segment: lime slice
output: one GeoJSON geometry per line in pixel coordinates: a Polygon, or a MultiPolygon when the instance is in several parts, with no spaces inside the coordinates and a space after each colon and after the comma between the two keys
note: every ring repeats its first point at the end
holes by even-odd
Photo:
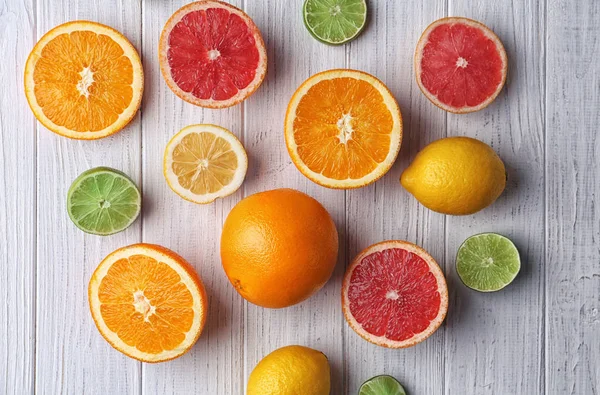
{"type": "Polygon", "coordinates": [[[122,172],[106,167],[99,167],[86,171],[76,178],[69,189],[67,199],[67,208],[69,216],[77,227],[87,233],[99,235],[109,235],[122,231],[132,224],[139,215],[141,207],[141,195],[136,185],[122,172]]]}
{"type": "Polygon", "coordinates": [[[520,258],[519,253],[512,241],[501,235],[493,233],[484,233],[469,237],[460,247],[457,254],[456,268],[459,276],[463,283],[468,287],[481,292],[491,292],[500,290],[512,282],[520,270],[520,258]]]}
{"type": "Polygon", "coordinates": [[[303,9],[303,15],[305,24],[310,33],[318,40],[324,43],[334,45],[340,45],[349,42],[358,36],[365,26],[367,15],[367,6],[365,0],[306,0],[303,9]]]}
{"type": "Polygon", "coordinates": [[[394,378],[392,376],[384,375],[379,375],[381,376],[376,376],[368,380],[362,384],[359,390],[359,395],[406,395],[405,391],[401,384],[394,378]]]}

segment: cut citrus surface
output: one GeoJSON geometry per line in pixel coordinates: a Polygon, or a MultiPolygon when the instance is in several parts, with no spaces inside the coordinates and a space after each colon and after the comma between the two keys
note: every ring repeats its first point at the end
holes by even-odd
{"type": "Polygon", "coordinates": [[[68,192],[67,199],[67,209],[69,216],[76,226],[85,232],[98,235],[109,235],[122,231],[131,225],[139,215],[141,210],[141,195],[137,187],[131,179],[121,172],[107,167],[97,167],[84,172],[74,180],[68,192]]]}
{"type": "Polygon", "coordinates": [[[405,391],[401,384],[393,377],[388,375],[382,375],[371,378],[362,384],[359,390],[359,395],[406,395],[405,391]]]}
{"type": "Polygon", "coordinates": [[[210,203],[217,199],[230,195],[239,189],[245,177],[248,165],[247,155],[240,141],[230,131],[218,126],[206,124],[202,125],[192,125],[183,129],[170,140],[165,150],[164,163],[164,174],[168,184],[172,190],[185,199],[195,203],[204,204],[210,203]]]}
{"type": "Polygon", "coordinates": [[[398,104],[386,86],[376,78],[364,72],[352,70],[330,70],[312,76],[302,84],[294,94],[288,106],[285,122],[285,135],[287,148],[292,160],[298,169],[307,177],[318,184],[326,187],[344,189],[357,188],[371,183],[382,177],[392,166],[398,154],[402,138],[402,118],[398,104]]]}
{"type": "Polygon", "coordinates": [[[507,74],[507,55],[502,43],[495,33],[482,23],[466,18],[450,17],[440,19],[432,23],[423,33],[417,45],[414,61],[418,85],[424,94],[437,106],[447,111],[457,113],[467,113],[480,110],[488,106],[498,95],[505,83],[507,74]]]}
{"type": "Polygon", "coordinates": [[[107,26],[87,21],[76,21],[60,25],[51,30],[40,39],[33,49],[27,60],[24,80],[26,97],[35,116],[46,128],[60,135],[77,139],[97,139],[116,133],[129,123],[139,109],[143,91],[143,73],[141,61],[134,47],[121,33],[107,26]]]}
{"type": "Polygon", "coordinates": [[[456,264],[457,272],[462,282],[470,288],[482,292],[493,292],[503,289],[515,279],[520,269],[520,255],[514,243],[509,239],[501,235],[493,233],[485,233],[472,236],[465,240],[458,250],[456,264]]]}
{"type": "Polygon", "coordinates": [[[340,45],[349,42],[358,36],[365,27],[367,18],[367,5],[365,0],[306,0],[304,4],[303,11],[304,22],[311,35],[323,43],[334,45],[340,45]]]}
{"type": "Polygon", "coordinates": [[[162,74],[169,88],[182,99],[199,106],[213,108],[220,108],[232,106],[246,99],[260,86],[265,76],[267,67],[267,55],[264,43],[259,30],[250,17],[241,10],[227,3],[211,0],[202,0],[188,4],[174,13],[163,28],[159,44],[159,60],[162,74]]]}
{"type": "Polygon", "coordinates": [[[448,292],[444,275],[434,259],[420,247],[405,241],[386,241],[369,247],[355,258],[345,274],[342,289],[342,305],[345,318],[354,331],[366,340],[378,345],[391,348],[403,348],[412,346],[424,340],[437,330],[446,316],[448,305],[448,292]]]}
{"type": "Polygon", "coordinates": [[[146,362],[161,362],[179,357],[191,348],[197,340],[203,328],[208,310],[206,294],[202,282],[192,267],[182,258],[173,252],[163,247],[149,244],[135,244],[116,250],[103,260],[92,275],[88,288],[89,304],[93,319],[102,336],[116,349],[128,356],[146,362]]]}

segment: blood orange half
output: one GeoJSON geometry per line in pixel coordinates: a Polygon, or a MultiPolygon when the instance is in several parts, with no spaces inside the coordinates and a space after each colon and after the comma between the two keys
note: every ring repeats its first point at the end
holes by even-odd
{"type": "Polygon", "coordinates": [[[489,105],[498,95],[505,83],[507,74],[507,55],[502,43],[493,31],[481,23],[470,19],[458,17],[449,17],[435,21],[424,31],[417,45],[414,59],[417,82],[422,92],[437,106],[452,113],[467,113],[481,110],[489,105]]]}
{"type": "Polygon", "coordinates": [[[437,330],[446,316],[448,305],[448,293],[445,278],[440,268],[432,257],[420,247],[405,241],[386,241],[369,247],[355,258],[345,274],[342,290],[342,305],[345,318],[355,332],[369,342],[389,348],[403,348],[412,346],[424,340],[437,330]]]}
{"type": "Polygon", "coordinates": [[[201,107],[216,108],[230,107],[246,99],[259,87],[265,77],[267,65],[267,55],[263,40],[257,27],[247,14],[235,7],[223,2],[211,0],[203,0],[186,5],[174,13],[163,28],[159,44],[159,60],[162,73],[167,84],[174,93],[184,100],[201,107]]]}

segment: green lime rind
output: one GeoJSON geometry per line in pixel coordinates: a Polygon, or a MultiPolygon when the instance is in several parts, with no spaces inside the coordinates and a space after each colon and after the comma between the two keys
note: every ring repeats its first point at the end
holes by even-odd
{"type": "Polygon", "coordinates": [[[122,231],[131,225],[139,215],[141,210],[141,194],[134,182],[125,174],[117,170],[106,167],[97,167],[84,172],[75,179],[70,188],[67,195],[67,210],[70,218],[77,227],[87,233],[104,236],[114,234],[122,231]]]}
{"type": "Polygon", "coordinates": [[[515,279],[520,269],[521,264],[519,252],[513,242],[504,236],[493,233],[484,233],[472,236],[465,240],[458,250],[456,261],[456,270],[462,282],[471,289],[482,292],[494,292],[503,289],[515,279]]]}
{"type": "Polygon", "coordinates": [[[406,395],[405,391],[401,384],[393,377],[388,375],[379,375],[381,376],[376,376],[368,380],[362,384],[359,390],[359,395],[406,395]]]}
{"type": "Polygon", "coordinates": [[[333,45],[342,45],[356,38],[362,31],[366,25],[367,15],[367,7],[366,0],[306,0],[303,7],[303,19],[306,27],[312,36],[322,43],[333,45]]]}

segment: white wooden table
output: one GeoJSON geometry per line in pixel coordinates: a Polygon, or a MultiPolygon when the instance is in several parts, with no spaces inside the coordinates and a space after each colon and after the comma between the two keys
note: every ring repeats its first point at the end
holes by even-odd
{"type": "Polygon", "coordinates": [[[374,375],[389,373],[403,382],[410,394],[569,394],[594,395],[600,393],[600,202],[600,137],[600,0],[369,0],[370,24],[358,39],[345,47],[328,47],[310,38],[301,21],[301,0],[235,0],[259,25],[268,47],[269,65],[268,77],[258,92],[243,104],[224,110],[205,110],[181,101],[168,89],[159,73],[157,49],[159,34],[169,15],[190,0],[1,0],[0,5],[0,131],[0,394],[243,394],[248,375],[259,360],[273,349],[290,344],[302,344],[325,351],[332,365],[332,395],[356,394],[360,383],[374,375]],[[300,83],[317,71],[346,67],[368,71],[383,80],[397,97],[404,117],[405,135],[399,159],[388,175],[370,187],[347,192],[324,189],[305,179],[292,164],[284,146],[283,117],[289,98],[300,83]],[[145,71],[145,93],[140,114],[123,132],[102,140],[84,143],[56,136],[36,122],[26,103],[22,86],[24,61],[37,39],[57,24],[76,19],[89,19],[113,26],[126,34],[142,55],[145,71]],[[327,207],[336,220],[342,241],[338,267],[326,287],[306,302],[285,310],[268,310],[246,303],[231,287],[221,267],[218,250],[221,226],[229,210],[244,196],[275,187],[292,187],[313,195],[327,207]],[[88,279],[101,259],[116,248],[140,241],[158,243],[173,249],[192,263],[204,279],[211,300],[208,324],[193,350],[178,360],[156,365],[139,363],[112,349],[97,332],[87,308],[88,279]],[[422,245],[442,264],[449,281],[450,309],[443,327],[424,343],[407,350],[386,350],[363,341],[345,324],[340,305],[340,284],[346,265],[361,248],[385,239],[405,239],[422,245]],[[435,107],[420,93],[413,76],[412,57],[419,35],[432,20],[448,15],[465,16],[485,22],[502,38],[509,55],[509,80],[499,98],[487,110],[467,115],[450,115],[435,107]],[[398,183],[399,175],[418,151],[432,140],[455,135],[474,136],[490,144],[503,158],[510,172],[507,190],[493,206],[471,217],[445,217],[420,206],[398,183]],[[203,207],[186,202],[172,192],[163,179],[161,165],[165,144],[174,133],[192,123],[217,123],[237,133],[251,157],[248,176],[242,189],[231,197],[203,207]],[[143,190],[143,215],[128,231],[109,237],[87,236],[71,223],[65,211],[66,192],[73,179],[82,171],[103,164],[129,173],[143,190]],[[454,256],[464,238],[482,231],[496,231],[514,239],[522,254],[523,268],[515,283],[494,295],[467,290],[456,277],[454,256]]]}

